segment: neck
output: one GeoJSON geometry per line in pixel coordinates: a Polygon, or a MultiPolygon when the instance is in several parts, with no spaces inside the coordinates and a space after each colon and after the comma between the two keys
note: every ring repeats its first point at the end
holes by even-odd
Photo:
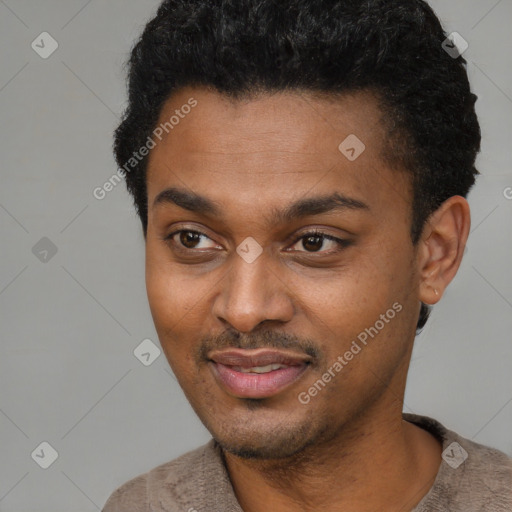
{"type": "Polygon", "coordinates": [[[366,414],[343,428],[332,440],[306,448],[292,457],[278,460],[242,459],[224,451],[225,462],[236,496],[244,512],[268,512],[268,504],[272,503],[272,512],[307,512],[321,509],[326,512],[343,510],[349,512],[394,511],[400,510],[404,512],[412,510],[432,486],[441,460],[441,445],[432,435],[420,428],[403,420],[401,410],[389,404],[381,408],[382,413],[366,414]]]}

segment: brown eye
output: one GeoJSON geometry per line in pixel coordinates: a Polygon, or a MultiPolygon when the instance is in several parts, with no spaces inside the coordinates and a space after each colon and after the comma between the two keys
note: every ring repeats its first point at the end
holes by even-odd
{"type": "Polygon", "coordinates": [[[189,231],[182,231],[180,232],[179,233],[179,239],[183,246],[190,249],[195,248],[195,246],[199,241],[201,237],[200,233],[189,231]]]}
{"type": "Polygon", "coordinates": [[[170,241],[175,246],[176,250],[180,250],[184,251],[188,250],[211,249],[217,248],[216,244],[205,234],[194,230],[177,230],[164,238],[165,241],[170,241]],[[207,246],[209,240],[213,245],[207,246]]]}
{"type": "Polygon", "coordinates": [[[313,252],[315,252],[321,249],[322,245],[323,245],[324,237],[316,235],[314,236],[303,237],[302,241],[303,247],[307,250],[313,252]]]}
{"type": "Polygon", "coordinates": [[[348,240],[344,240],[322,232],[310,232],[302,235],[296,239],[293,245],[301,245],[297,250],[300,252],[321,253],[333,253],[351,244],[348,240]],[[301,252],[301,248],[306,250],[301,252]]]}

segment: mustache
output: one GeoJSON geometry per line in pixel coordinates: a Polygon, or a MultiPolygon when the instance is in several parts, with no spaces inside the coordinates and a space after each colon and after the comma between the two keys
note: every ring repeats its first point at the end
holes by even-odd
{"type": "Polygon", "coordinates": [[[201,339],[195,358],[197,363],[203,363],[208,360],[208,353],[214,350],[233,348],[246,349],[271,348],[274,349],[290,349],[298,353],[302,352],[311,357],[314,362],[322,359],[321,353],[317,347],[317,343],[313,339],[299,337],[286,333],[268,330],[247,334],[232,330],[229,330],[215,336],[206,336],[201,339]]]}

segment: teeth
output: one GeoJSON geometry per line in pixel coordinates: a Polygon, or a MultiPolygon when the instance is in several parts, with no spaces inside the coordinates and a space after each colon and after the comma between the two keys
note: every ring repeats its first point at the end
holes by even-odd
{"type": "Polygon", "coordinates": [[[276,364],[269,364],[271,365],[257,367],[245,368],[239,367],[235,368],[236,370],[241,372],[244,373],[255,373],[260,374],[267,373],[271,371],[277,370],[281,368],[286,368],[286,365],[276,364]]]}

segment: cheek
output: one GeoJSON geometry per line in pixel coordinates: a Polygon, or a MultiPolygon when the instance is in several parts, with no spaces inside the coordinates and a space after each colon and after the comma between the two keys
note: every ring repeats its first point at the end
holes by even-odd
{"type": "Polygon", "coordinates": [[[207,318],[208,312],[208,302],[213,285],[210,279],[205,276],[192,276],[170,260],[165,252],[148,241],[146,252],[146,287],[149,304],[155,327],[163,350],[173,370],[181,375],[194,367],[193,353],[191,349],[200,336],[200,332],[207,318]]]}
{"type": "Polygon", "coordinates": [[[172,281],[171,276],[168,271],[153,261],[147,259],[146,266],[146,287],[149,305],[157,328],[163,324],[167,324],[172,325],[176,316],[178,315],[181,301],[178,299],[180,295],[179,290],[172,281]]]}
{"type": "Polygon", "coordinates": [[[148,240],[146,247],[146,287],[149,304],[156,324],[169,326],[175,324],[178,318],[181,318],[193,309],[195,305],[199,306],[198,300],[205,292],[205,287],[201,279],[187,278],[184,270],[170,260],[165,248],[159,247],[155,241],[148,240]]]}
{"type": "Polygon", "coordinates": [[[146,290],[151,313],[161,346],[170,365],[175,372],[182,357],[178,354],[182,343],[177,342],[180,338],[189,305],[190,299],[187,299],[187,289],[180,284],[179,274],[173,271],[168,261],[148,241],[146,249],[146,290]]]}
{"type": "Polygon", "coordinates": [[[322,279],[311,280],[295,278],[294,288],[309,322],[314,325],[318,333],[317,341],[330,359],[335,358],[346,349],[351,340],[357,339],[358,335],[378,323],[377,328],[381,327],[384,320],[384,328],[379,330],[381,339],[403,331],[412,321],[407,309],[410,307],[413,290],[411,258],[406,254],[396,254],[381,243],[360,251],[346,267],[322,279]],[[394,303],[396,308],[400,307],[400,314],[395,316],[394,303]],[[381,314],[386,317],[381,321],[381,314]]]}
{"type": "Polygon", "coordinates": [[[365,256],[353,258],[349,265],[326,276],[313,279],[294,276],[293,282],[294,289],[301,302],[305,304],[313,322],[316,316],[330,325],[341,325],[347,323],[357,325],[367,316],[372,317],[376,312],[381,313],[382,308],[387,309],[394,302],[395,284],[396,277],[390,268],[378,268],[382,266],[373,258],[365,256]]]}

